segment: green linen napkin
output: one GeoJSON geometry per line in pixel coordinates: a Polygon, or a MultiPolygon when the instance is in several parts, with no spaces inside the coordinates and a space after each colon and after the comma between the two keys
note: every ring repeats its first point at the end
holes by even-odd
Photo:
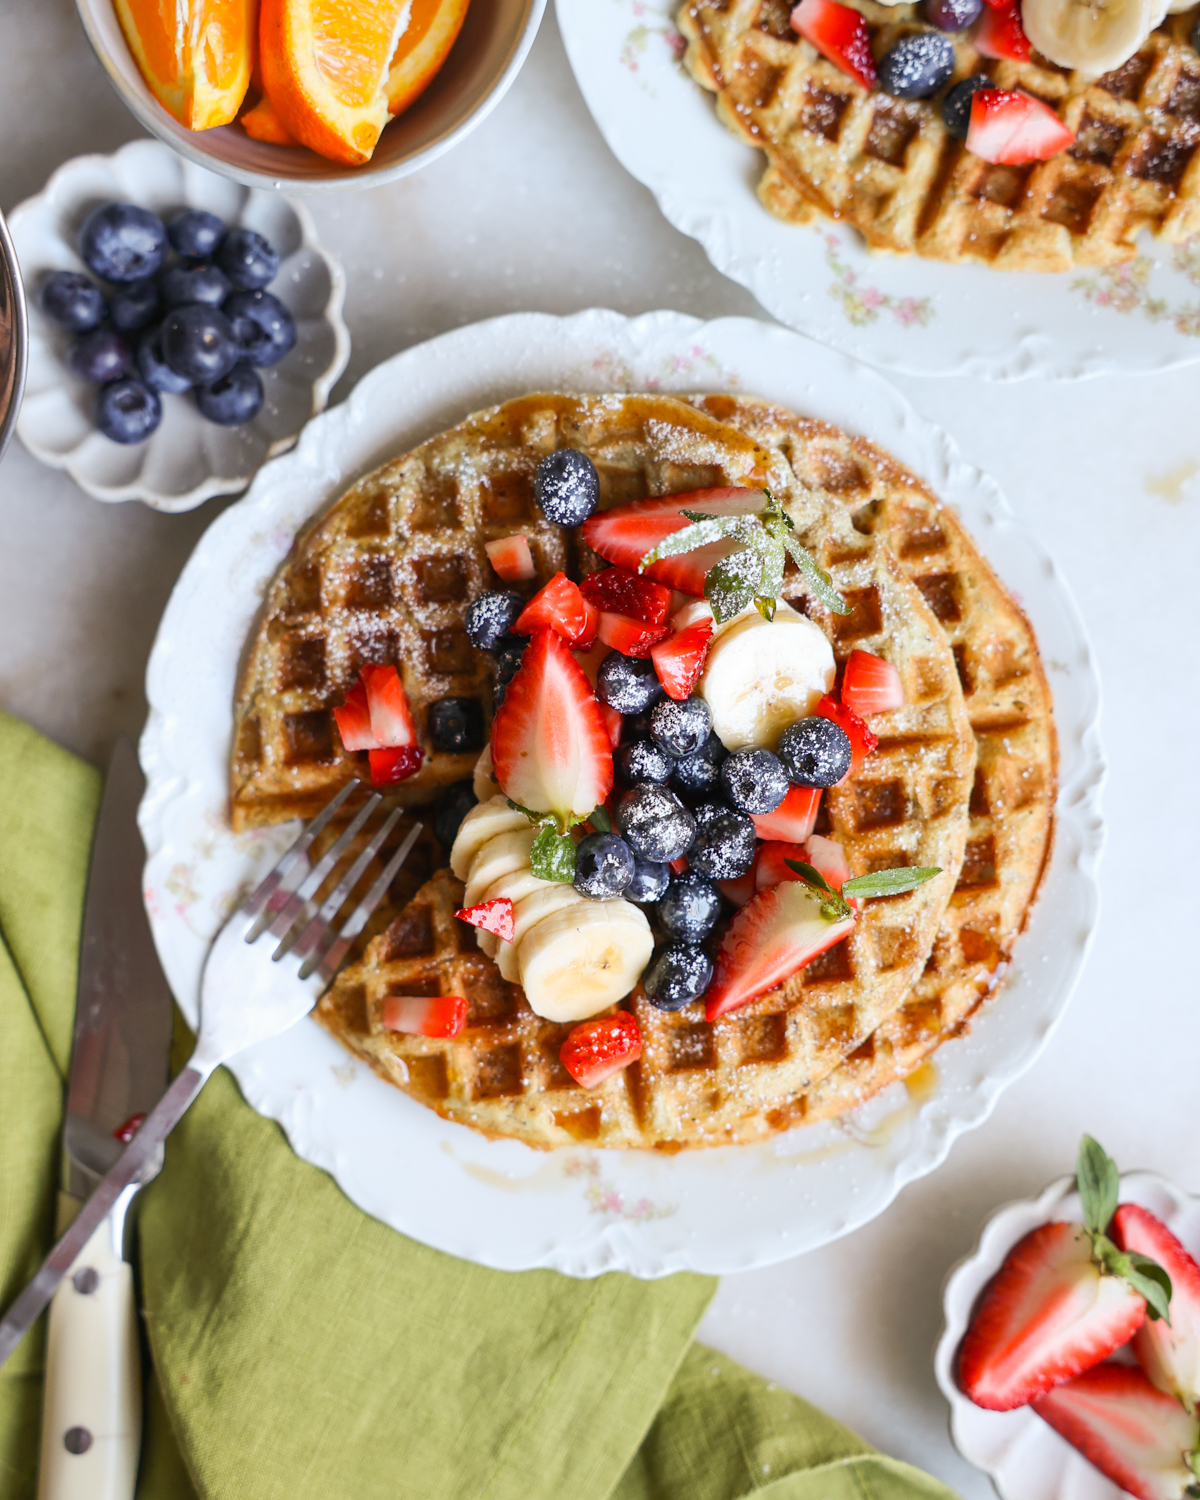
{"type": "MultiPolygon", "coordinates": [[[[165,1171],[140,1197],[140,1276],[151,1355],[138,1500],[305,1500],[352,1494],[356,1500],[851,1500],[955,1500],[945,1485],[874,1451],[834,1420],[691,1340],[715,1283],[686,1274],[647,1284],[613,1273],[584,1283],[546,1272],[507,1274],[484,1270],[410,1242],[353,1208],[328,1176],[295,1157],[279,1129],[246,1106],[228,1072],[216,1074],[168,1143],[165,1171]]],[[[26,727],[0,713],[0,1299],[7,1305],[36,1267],[51,1242],[64,1085],[74,1007],[79,919],[100,777],[26,727]]],[[[0,1500],[27,1500],[35,1494],[44,1329],[39,1325],[0,1373],[0,1500]]],[[[185,1056],[189,1039],[180,1023],[177,1052],[185,1056]]]]}

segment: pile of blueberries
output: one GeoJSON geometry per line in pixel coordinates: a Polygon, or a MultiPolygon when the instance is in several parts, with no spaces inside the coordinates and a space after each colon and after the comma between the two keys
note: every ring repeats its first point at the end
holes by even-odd
{"type": "Polygon", "coordinates": [[[257,370],[277,364],[295,345],[298,330],[285,303],[264,289],[279,271],[280,255],[262,235],[239,226],[229,227],[215,215],[198,209],[183,210],[166,223],[157,215],[130,203],[108,203],[91,212],[80,234],[80,254],[91,273],[110,285],[104,290],[83,273],[53,271],[40,288],[39,304],[48,320],[74,335],[66,357],[70,369],[81,380],[100,387],[94,412],[98,428],[108,439],[128,445],[150,437],[162,421],[161,394],[193,391],[198,408],[207,420],[230,427],[251,421],[263,405],[264,391],[257,370]]]}

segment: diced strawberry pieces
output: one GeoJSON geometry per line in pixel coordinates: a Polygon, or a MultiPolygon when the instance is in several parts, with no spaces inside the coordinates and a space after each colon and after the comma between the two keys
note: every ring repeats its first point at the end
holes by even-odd
{"type": "Polygon", "coordinates": [[[419,745],[403,745],[373,749],[368,752],[369,767],[372,784],[377,787],[392,785],[404,780],[413,775],[420,769],[423,759],[423,753],[419,745]]]}
{"type": "Polygon", "coordinates": [[[877,74],[866,21],[859,12],[834,0],[803,0],[791,11],[791,27],[812,44],[816,50],[868,90],[875,88],[877,74]]]}
{"type": "Polygon", "coordinates": [[[1024,31],[1021,19],[1020,0],[1006,0],[1002,5],[989,4],[984,8],[975,36],[975,45],[985,57],[1026,62],[1031,55],[1032,47],[1024,31]]]}
{"type": "Polygon", "coordinates": [[[713,632],[713,622],[710,618],[699,621],[671,635],[651,648],[651,655],[659,680],[668,696],[679,701],[688,698],[705,666],[713,632]]]}
{"type": "Polygon", "coordinates": [[[608,731],[586,675],[560,636],[545,626],[535,631],[493,721],[491,740],[494,774],[506,796],[533,812],[553,814],[563,826],[590,813],[607,798],[613,783],[612,748],[608,731]]]}
{"type": "Polygon", "coordinates": [[[599,614],[598,609],[584,597],[576,584],[560,570],[529,602],[511,627],[516,634],[529,635],[537,628],[548,627],[554,630],[575,650],[586,651],[594,644],[599,614]]]}
{"type": "Polygon", "coordinates": [[[514,908],[512,900],[507,897],[496,897],[468,908],[456,910],[455,915],[458,919],[509,942],[513,940],[515,928],[514,908]]]}
{"type": "Polygon", "coordinates": [[[492,567],[501,579],[508,582],[526,582],[536,577],[536,569],[527,537],[522,533],[508,537],[486,542],[485,549],[492,567]]]}
{"type": "Polygon", "coordinates": [[[807,852],[803,844],[771,840],[761,843],[758,848],[755,866],[755,890],[762,890],[785,882],[799,880],[803,878],[786,864],[787,859],[809,863],[807,852]]]}
{"type": "Polygon", "coordinates": [[[1147,1255],[1165,1269],[1171,1280],[1170,1321],[1147,1319],[1134,1336],[1133,1347],[1142,1369],[1159,1389],[1174,1396],[1190,1408],[1200,1403],[1200,1267],[1172,1232],[1149,1211],[1137,1205],[1127,1204],[1118,1207],[1109,1233],[1122,1249],[1147,1255]]]}
{"type": "Polygon", "coordinates": [[[836,840],[813,834],[806,842],[806,862],[813,866],[831,887],[840,893],[842,886],[852,874],[842,845],[836,840]]]}
{"type": "Polygon", "coordinates": [[[1200,1442],[1200,1421],[1169,1396],[1156,1388],[1139,1368],[1112,1363],[1100,1363],[1042,1395],[1033,1402],[1033,1410],[1120,1489],[1138,1500],[1174,1500],[1189,1493],[1196,1477],[1185,1460],[1200,1442]]]}
{"type": "Polygon", "coordinates": [[[620,745],[624,721],[624,716],[617,710],[606,704],[600,704],[600,710],[611,746],[614,750],[620,745]]]}
{"type": "Polygon", "coordinates": [[[1079,1224],[1055,1222],[1038,1227],[1015,1244],[979,1302],[959,1352],[959,1383],[973,1402],[989,1410],[1006,1411],[1021,1406],[1104,1360],[1135,1333],[1146,1317],[1145,1301],[1124,1279],[1102,1272],[1092,1257],[1091,1240],[1079,1224]]]}
{"type": "Polygon", "coordinates": [[[759,891],[737,914],[726,931],[717,954],[714,979],[706,995],[706,1018],[710,1022],[774,989],[823,952],[849,934],[855,925],[853,916],[833,922],[821,915],[819,900],[801,882],[788,882],[759,891]]]}
{"type": "Polygon", "coordinates": [[[468,1000],[459,996],[443,996],[427,997],[392,995],[382,1001],[380,1018],[384,1028],[393,1032],[431,1037],[450,1038],[459,1035],[465,1027],[468,1010],[468,1000]]]}
{"type": "MultiPolygon", "coordinates": [[[[1049,158],[1071,145],[1075,137],[1054,111],[1042,101],[1020,92],[984,88],[973,96],[966,148],[985,161],[999,164],[1016,165],[1049,158]]],[[[986,11],[985,18],[997,13],[986,11]]]]}
{"type": "Polygon", "coordinates": [[[830,695],[824,695],[815,707],[815,714],[829,719],[840,726],[850,739],[852,750],[851,765],[845,776],[850,775],[858,764],[877,747],[878,739],[858,716],[830,695]]]}
{"type": "Polygon", "coordinates": [[[734,879],[720,880],[716,882],[721,893],[734,905],[740,908],[745,906],[756,893],[756,874],[758,855],[756,850],[755,860],[748,872],[734,879]]]}
{"type": "Polygon", "coordinates": [[[669,624],[657,625],[645,624],[626,616],[605,611],[599,617],[598,635],[601,642],[624,655],[642,659],[649,657],[655,644],[665,639],[671,633],[669,624]]]}
{"type": "Polygon", "coordinates": [[[378,743],[371,729],[371,717],[365,688],[360,680],[347,692],[344,704],[332,710],[344,748],[348,752],[378,748],[378,743]]]}
{"type": "Polygon", "coordinates": [[[672,873],[677,876],[681,874],[688,868],[689,862],[687,856],[685,855],[668,862],[672,873]]]}
{"type": "Polygon", "coordinates": [[[905,695],[898,671],[892,664],[873,654],[857,649],[852,651],[845,666],[840,696],[843,706],[861,718],[871,714],[890,711],[902,707],[905,702],[905,695]]]}
{"type": "Polygon", "coordinates": [[[582,595],[600,611],[621,614],[633,620],[656,626],[664,624],[671,614],[672,590],[624,567],[613,566],[587,575],[581,586],[582,595]]]}
{"type": "Polygon", "coordinates": [[[560,1060],[571,1077],[584,1088],[594,1088],[614,1073],[628,1066],[641,1055],[642,1047],[640,1032],[634,1017],[625,1011],[612,1016],[580,1024],[569,1033],[560,1051],[560,1060]]]}
{"type": "Polygon", "coordinates": [[[809,837],[815,825],[822,793],[820,788],[790,786],[782,803],[770,814],[750,814],[759,839],[802,843],[809,837]]]}
{"type": "MultiPolygon", "coordinates": [[[[601,557],[636,574],[644,556],[670,535],[692,523],[681,513],[685,510],[718,516],[761,512],[766,501],[762,490],[722,487],[685,492],[636,502],[592,515],[582,526],[583,540],[601,557]]],[[[703,597],[705,574],[715,563],[741,545],[729,538],[689,553],[654,562],[641,575],[696,598],[703,597]]]]}
{"type": "Polygon", "coordinates": [[[417,745],[417,736],[406,694],[396,667],[391,665],[369,665],[362,668],[361,677],[370,714],[371,730],[378,748],[417,745]]]}

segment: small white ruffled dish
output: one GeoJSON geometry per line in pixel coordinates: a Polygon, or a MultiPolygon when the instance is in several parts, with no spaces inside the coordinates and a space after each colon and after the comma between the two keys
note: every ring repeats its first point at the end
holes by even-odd
{"type": "MultiPolygon", "coordinates": [[[[1082,1211],[1073,1176],[1054,1181],[1038,1198],[1013,1202],[997,1210],[984,1226],[977,1248],[951,1271],[944,1293],[944,1330],[935,1353],[936,1380],[950,1407],[950,1437],[963,1457],[989,1476],[1002,1500],[1129,1500],[1125,1492],[1108,1479],[1027,1406],[1010,1412],[991,1412],[975,1405],[958,1387],[955,1373],[957,1353],[976,1301],[1015,1243],[1034,1228],[1054,1220],[1082,1222],[1082,1211]]],[[[1167,1225],[1193,1256],[1200,1255],[1200,1201],[1152,1172],[1131,1172],[1120,1175],[1120,1202],[1142,1205],[1167,1225]]]]}
{"type": "Polygon", "coordinates": [[[281,194],[248,188],[191,164],[158,142],[139,139],[110,156],[92,155],[71,159],[55,172],[41,193],[17,206],[8,222],[27,290],[29,339],[26,392],[15,430],[24,446],[44,464],[65,470],[88,495],[105,502],[139,500],[163,512],[183,512],[214,496],[241,492],[263,463],[293,446],[304,423],[327,406],[330,391],[350,358],[350,335],[342,317],[345,279],[339,263],[321,248],[308,210],[281,194]],[[91,209],[111,200],[131,202],[165,215],[188,206],[212,211],[225,221],[261,232],[281,254],[280,269],[268,288],[293,312],[298,332],[296,347],[276,366],[260,371],[265,389],[264,405],[251,424],[225,428],[204,420],[190,396],[163,395],[163,423],[145,442],[126,446],[108,440],[93,425],[95,389],[73,377],[64,360],[70,336],[48,322],[37,305],[40,282],[55,269],[88,272],[78,253],[78,232],[91,209]]]}

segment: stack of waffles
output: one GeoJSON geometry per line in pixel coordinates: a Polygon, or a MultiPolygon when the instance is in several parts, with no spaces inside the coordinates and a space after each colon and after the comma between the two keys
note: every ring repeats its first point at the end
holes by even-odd
{"type": "MultiPolygon", "coordinates": [[[[463,632],[464,611],[475,593],[493,586],[482,543],[521,530],[530,538],[538,573],[530,594],[561,566],[577,577],[600,565],[575,533],[546,523],[533,503],[533,473],[544,454],[567,445],[589,454],[600,476],[600,507],[714,485],[766,485],[784,504],[802,542],[831,574],[851,613],[834,617],[803,594],[798,574],[785,577],[784,595],[827,634],[839,661],[857,647],[885,656],[900,671],[906,705],[871,720],[880,745],[847,781],[824,796],[819,831],[841,842],[854,874],[901,865],[939,866],[944,874],[910,893],[867,903],[853,933],[774,991],[709,1024],[698,1001],[673,1014],[655,1009],[637,987],[622,1005],[635,1014],[644,1041],[641,1059],[592,1090],[577,1086],[558,1061],[568,1027],[541,1019],[478,946],[475,931],[453,917],[463,895],[444,850],[429,838],[360,952],[319,1005],[318,1019],[379,1074],[440,1114],[488,1133],[546,1147],[576,1143],[664,1150],[747,1141],[848,1109],[914,1069],[994,990],[1032,903],[1050,843],[1056,750],[1047,687],[1031,630],[957,521],[916,478],[871,444],[765,404],[731,397],[529,395],[473,417],[360,482],[301,537],[268,595],[238,689],[232,780],[234,819],[242,826],[310,813],[362,766],[341,749],[331,716],[364,660],[395,660],[421,729],[430,701],[448,692],[476,695],[490,724],[489,680],[463,632]],[[466,995],[467,1029],[451,1040],[396,1034],[381,1025],[383,1000],[392,995],[466,995]],[[430,638],[462,642],[450,671],[430,647],[430,638]],[[298,644],[321,668],[297,681],[298,644]],[[376,579],[368,604],[360,579],[376,579]]],[[[447,783],[470,776],[474,758],[431,755],[399,792],[411,804],[427,803],[447,783]]]]}
{"type": "MultiPolygon", "coordinates": [[[[868,90],[820,55],[789,26],[789,7],[780,0],[688,0],[676,18],[687,42],[686,65],[693,78],[716,95],[717,114],[730,130],[768,156],[758,195],[770,212],[788,222],[807,223],[823,217],[850,223],[876,249],[953,261],[976,261],[1008,270],[1060,271],[1076,266],[1111,265],[1134,257],[1136,237],[1143,229],[1176,244],[1200,229],[1200,59],[1188,40],[1193,14],[1169,16],[1122,68],[1096,79],[1063,70],[1034,55],[1024,62],[983,58],[966,33],[956,35],[953,79],[928,100],[904,100],[868,90]],[[1052,105],[1077,137],[1073,145],[1048,160],[1018,166],[992,165],[972,155],[942,122],[941,98],[955,83],[982,71],[1001,89],[1020,89],[1052,105]]],[[[922,29],[917,5],[854,0],[868,24],[875,56],[883,56],[903,34],[922,29]]]]}

